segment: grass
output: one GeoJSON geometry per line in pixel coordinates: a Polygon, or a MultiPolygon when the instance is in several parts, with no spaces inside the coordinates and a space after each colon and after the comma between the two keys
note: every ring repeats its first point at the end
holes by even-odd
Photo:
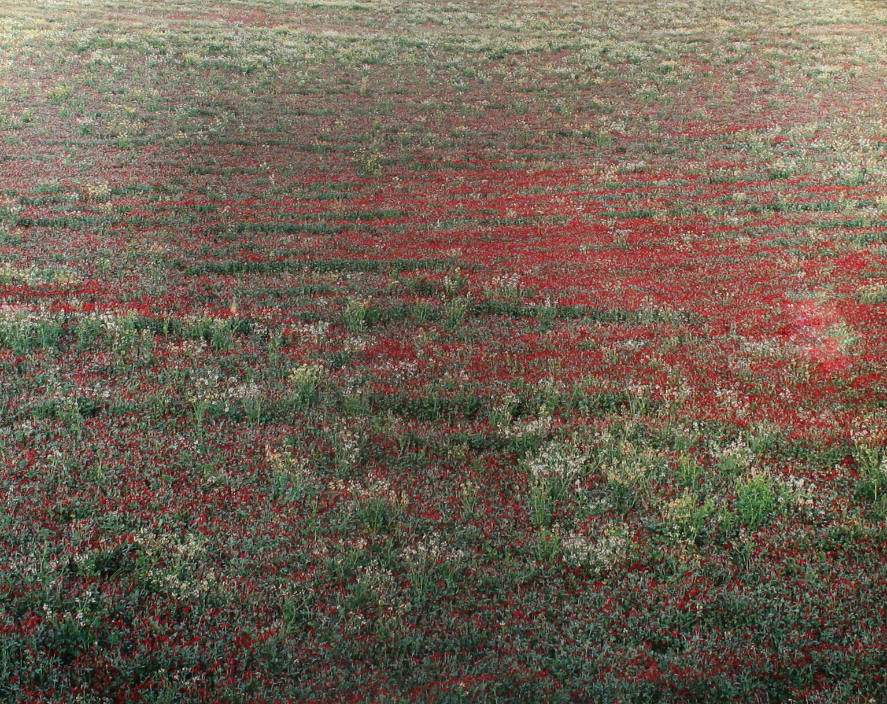
{"type": "Polygon", "coordinates": [[[886,699],[887,510],[884,279],[887,202],[883,119],[887,11],[876,2],[796,0],[781,3],[343,2],[68,1],[30,5],[0,0],[0,492],[0,700],[14,702],[544,702],[872,704],[886,699]]]}

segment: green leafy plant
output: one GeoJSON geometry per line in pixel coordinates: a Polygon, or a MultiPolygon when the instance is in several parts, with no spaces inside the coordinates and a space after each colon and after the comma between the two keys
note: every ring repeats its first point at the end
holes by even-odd
{"type": "Polygon", "coordinates": [[[875,502],[887,492],[887,452],[880,446],[860,442],[855,444],[853,454],[859,476],[857,492],[860,496],[875,502]]]}
{"type": "Polygon", "coordinates": [[[749,476],[737,479],[735,486],[736,496],[735,508],[736,514],[740,522],[750,529],[755,529],[767,523],[772,517],[777,507],[777,496],[772,479],[765,472],[754,472],[749,476]]]}

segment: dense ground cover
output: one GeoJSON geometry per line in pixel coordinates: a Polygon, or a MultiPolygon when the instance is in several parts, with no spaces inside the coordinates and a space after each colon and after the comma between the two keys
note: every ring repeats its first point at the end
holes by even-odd
{"type": "Polygon", "coordinates": [[[867,702],[887,701],[887,165],[887,7],[877,2],[431,2],[140,2],[0,2],[0,521],[0,697],[3,701],[867,702]]]}

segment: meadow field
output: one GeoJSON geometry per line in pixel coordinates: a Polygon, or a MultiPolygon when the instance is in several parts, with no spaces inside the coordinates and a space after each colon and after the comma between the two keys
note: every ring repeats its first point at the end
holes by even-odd
{"type": "Polygon", "coordinates": [[[0,1],[0,701],[20,703],[287,703],[884,704],[887,700],[887,4],[862,0],[448,0],[121,0],[0,1]]]}

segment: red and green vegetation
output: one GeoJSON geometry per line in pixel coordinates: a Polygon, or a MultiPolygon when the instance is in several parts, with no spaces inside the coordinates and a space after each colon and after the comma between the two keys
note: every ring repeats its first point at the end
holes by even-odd
{"type": "Polygon", "coordinates": [[[879,704],[887,698],[887,5],[867,0],[702,1],[296,1],[0,0],[0,700],[6,702],[490,702],[879,704]]]}

